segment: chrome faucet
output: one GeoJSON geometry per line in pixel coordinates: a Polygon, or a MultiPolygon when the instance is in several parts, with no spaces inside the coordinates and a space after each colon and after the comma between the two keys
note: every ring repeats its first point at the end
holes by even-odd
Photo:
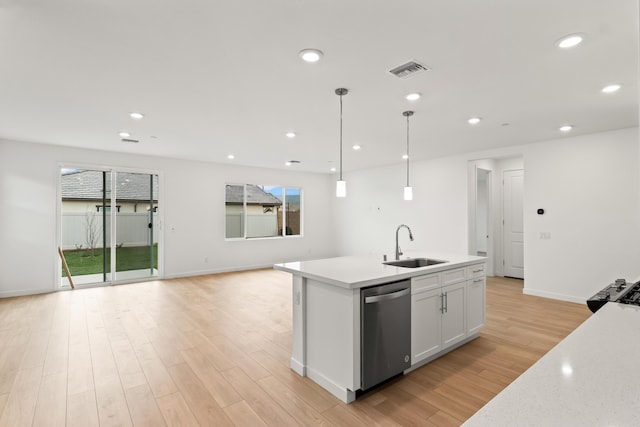
{"type": "Polygon", "coordinates": [[[397,227],[396,232],[396,239],[395,256],[395,260],[399,260],[401,255],[403,254],[399,245],[398,239],[399,231],[401,228],[405,228],[408,230],[409,234],[410,241],[413,241],[414,239],[412,232],[409,226],[405,225],[406,224],[402,224],[397,227]]]}

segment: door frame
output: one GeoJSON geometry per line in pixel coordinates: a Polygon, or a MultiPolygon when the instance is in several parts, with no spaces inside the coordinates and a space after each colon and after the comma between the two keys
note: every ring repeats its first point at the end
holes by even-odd
{"type": "Polygon", "coordinates": [[[502,178],[504,171],[519,169],[526,170],[524,155],[520,153],[510,153],[509,155],[499,156],[491,156],[469,159],[467,164],[468,224],[468,254],[477,255],[476,232],[476,200],[477,188],[476,169],[483,169],[492,171],[491,196],[489,211],[490,216],[488,229],[490,236],[487,251],[487,276],[503,276],[503,264],[504,252],[503,243],[504,239],[502,223],[503,219],[502,196],[502,178]]]}
{"type": "MultiPolygon", "coordinates": [[[[523,169],[506,169],[502,171],[502,243],[502,265],[503,263],[502,272],[504,277],[510,277],[524,279],[524,229],[522,239],[523,251],[523,260],[522,277],[511,275],[507,275],[505,271],[506,266],[508,248],[506,226],[507,226],[506,213],[507,206],[505,194],[506,194],[505,176],[509,173],[520,172],[523,179],[522,195],[522,202],[524,206],[524,167],[523,169]]],[[[524,215],[524,207],[522,205],[523,217],[524,215]]],[[[524,227],[524,220],[523,222],[523,229],[524,227]]]]}
{"type": "MultiPolygon", "coordinates": [[[[57,167],[56,212],[56,246],[52,252],[55,256],[55,263],[56,267],[54,284],[55,290],[68,290],[62,287],[61,278],[61,262],[58,252],[58,248],[62,246],[62,193],[60,173],[62,168],[70,169],[93,170],[100,171],[156,175],[158,180],[158,205],[161,208],[158,210],[157,221],[154,225],[154,234],[157,238],[158,248],[157,260],[158,268],[157,267],[158,275],[133,279],[107,280],[107,281],[83,285],[82,288],[96,287],[164,279],[164,273],[164,207],[160,206],[164,199],[164,175],[161,171],[150,169],[125,167],[109,165],[78,162],[58,162],[57,167]]],[[[112,245],[110,259],[112,263],[115,263],[115,246],[112,245]]],[[[111,227],[111,232],[110,241],[114,242],[113,237],[116,227],[111,227]]],[[[112,209],[110,214],[112,221],[115,219],[115,211],[112,209]]],[[[110,272],[116,272],[113,264],[110,268],[110,272]]]]}
{"type": "Polygon", "coordinates": [[[477,224],[478,212],[477,208],[478,192],[478,171],[482,170],[488,172],[486,185],[487,189],[487,233],[488,235],[486,253],[487,263],[487,275],[494,276],[494,260],[495,254],[494,247],[493,206],[493,188],[494,170],[480,166],[473,160],[469,165],[469,199],[468,206],[469,218],[468,225],[469,229],[468,244],[468,251],[470,255],[477,255],[477,224]]]}

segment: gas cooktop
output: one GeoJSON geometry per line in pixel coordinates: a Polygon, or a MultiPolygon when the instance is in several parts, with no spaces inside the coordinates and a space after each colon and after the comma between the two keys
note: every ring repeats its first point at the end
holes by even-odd
{"type": "Polygon", "coordinates": [[[618,279],[613,283],[612,283],[587,300],[587,304],[590,310],[594,313],[608,302],[615,302],[624,304],[639,305],[640,307],[640,281],[631,284],[624,279],[618,279]]]}

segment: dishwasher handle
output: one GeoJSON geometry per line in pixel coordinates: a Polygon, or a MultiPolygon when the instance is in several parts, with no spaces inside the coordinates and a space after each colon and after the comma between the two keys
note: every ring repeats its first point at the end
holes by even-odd
{"type": "Polygon", "coordinates": [[[407,288],[402,290],[386,294],[371,296],[365,297],[363,301],[367,304],[391,300],[402,297],[410,293],[411,289],[407,288]]]}

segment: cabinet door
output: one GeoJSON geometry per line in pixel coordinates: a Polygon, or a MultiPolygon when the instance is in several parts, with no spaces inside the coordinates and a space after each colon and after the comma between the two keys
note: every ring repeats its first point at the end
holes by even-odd
{"type": "Polygon", "coordinates": [[[477,333],[485,325],[485,277],[479,277],[469,280],[467,283],[467,330],[469,335],[477,333]]]}
{"type": "Polygon", "coordinates": [[[462,282],[443,287],[442,292],[444,295],[444,307],[442,315],[442,347],[443,349],[463,340],[466,336],[466,321],[465,298],[466,282],[462,282]]]}
{"type": "Polygon", "coordinates": [[[442,316],[441,309],[442,305],[441,290],[440,288],[433,290],[412,295],[412,300],[411,315],[412,319],[411,326],[411,363],[412,365],[425,359],[438,352],[442,349],[441,340],[441,326],[442,316]]]}

